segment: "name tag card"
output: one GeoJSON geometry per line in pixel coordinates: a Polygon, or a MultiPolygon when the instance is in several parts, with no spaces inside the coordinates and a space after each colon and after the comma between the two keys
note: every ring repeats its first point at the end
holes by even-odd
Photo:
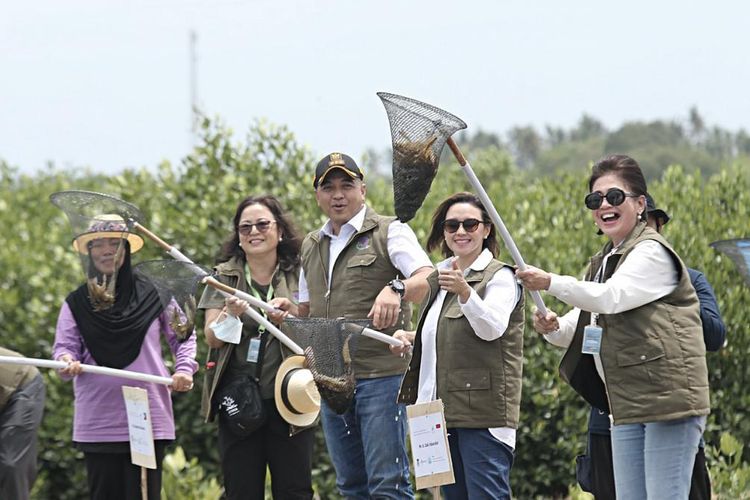
{"type": "Polygon", "coordinates": [[[122,386],[128,421],[130,447],[131,453],[131,462],[135,465],[151,469],[156,469],[156,460],[148,400],[148,393],[145,389],[134,387],[122,386]]]}
{"type": "Polygon", "coordinates": [[[435,401],[407,406],[407,414],[414,470],[417,490],[448,484],[453,484],[455,481],[450,454],[442,400],[439,399],[435,401]]]}
{"type": "Polygon", "coordinates": [[[603,329],[598,326],[589,325],[584,328],[584,332],[581,352],[585,354],[599,354],[601,346],[603,329]]]}

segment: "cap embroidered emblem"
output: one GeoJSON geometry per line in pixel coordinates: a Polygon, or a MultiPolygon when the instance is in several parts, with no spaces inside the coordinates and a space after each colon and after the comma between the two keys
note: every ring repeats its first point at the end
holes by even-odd
{"type": "Polygon", "coordinates": [[[345,166],[345,162],[343,158],[341,153],[331,153],[329,156],[329,161],[328,165],[329,167],[338,166],[345,166]]]}

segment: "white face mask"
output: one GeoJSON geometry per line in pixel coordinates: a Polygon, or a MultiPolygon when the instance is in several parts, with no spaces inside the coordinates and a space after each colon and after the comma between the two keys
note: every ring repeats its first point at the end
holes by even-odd
{"type": "Polygon", "coordinates": [[[220,322],[215,321],[209,325],[217,339],[227,343],[238,344],[240,343],[243,325],[240,319],[231,315],[225,315],[226,317],[220,322]]]}

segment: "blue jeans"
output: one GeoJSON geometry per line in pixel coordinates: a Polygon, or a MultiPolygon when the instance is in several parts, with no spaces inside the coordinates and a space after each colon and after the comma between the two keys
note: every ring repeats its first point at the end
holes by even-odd
{"type": "Polygon", "coordinates": [[[406,413],[404,405],[396,403],[402,376],[396,376],[357,380],[353,405],[342,415],[337,415],[323,401],[321,407],[322,423],[328,451],[336,472],[336,483],[341,495],[348,499],[367,499],[371,498],[400,500],[415,498],[409,480],[409,464],[406,449],[406,413]]]}
{"type": "Polygon", "coordinates": [[[514,453],[512,448],[493,437],[488,429],[448,428],[448,436],[451,458],[454,471],[455,484],[443,486],[443,492],[446,500],[489,499],[511,499],[511,491],[509,477],[514,458],[514,453]]]}
{"type": "Polygon", "coordinates": [[[682,419],[658,422],[617,425],[612,425],[612,441],[615,484],[618,500],[669,499],[683,500],[688,498],[694,461],[706,421],[706,416],[696,416],[682,419]]]}

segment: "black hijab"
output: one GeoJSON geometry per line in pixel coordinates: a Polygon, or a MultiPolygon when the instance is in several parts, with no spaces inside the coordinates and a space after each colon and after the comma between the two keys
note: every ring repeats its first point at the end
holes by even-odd
{"type": "Polygon", "coordinates": [[[156,289],[150,282],[132,272],[129,243],[124,239],[125,251],[124,261],[117,275],[114,304],[108,309],[101,311],[94,311],[89,296],[88,286],[85,284],[69,294],[66,300],[71,310],[85,344],[98,365],[116,368],[124,368],[134,361],[139,355],[146,333],[153,322],[164,309],[156,289]]]}

